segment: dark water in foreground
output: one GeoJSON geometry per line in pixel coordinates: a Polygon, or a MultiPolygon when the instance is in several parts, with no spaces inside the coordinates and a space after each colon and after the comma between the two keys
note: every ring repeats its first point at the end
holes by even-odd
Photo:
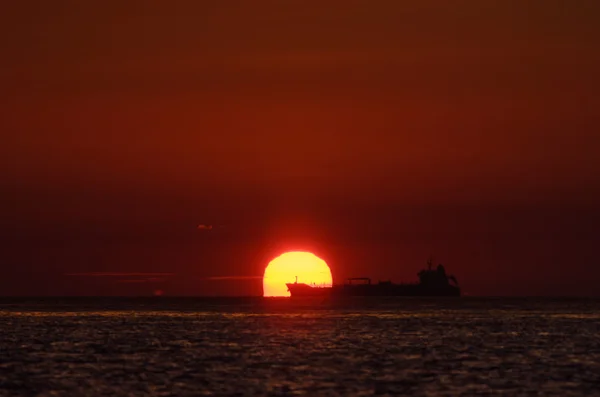
{"type": "Polygon", "coordinates": [[[397,299],[381,301],[340,301],[336,302],[247,299],[2,299],[0,303],[0,395],[112,395],[346,395],[403,394],[419,396],[488,395],[600,395],[600,300],[540,299],[397,299]]]}

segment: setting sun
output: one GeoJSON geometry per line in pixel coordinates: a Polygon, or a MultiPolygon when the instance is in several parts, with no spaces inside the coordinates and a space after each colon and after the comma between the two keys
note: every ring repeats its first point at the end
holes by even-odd
{"type": "Polygon", "coordinates": [[[284,296],[291,296],[285,284],[295,282],[297,276],[300,283],[323,285],[332,285],[332,275],[329,267],[326,262],[310,252],[287,252],[277,257],[270,262],[265,270],[263,281],[263,294],[265,297],[284,296]]]}

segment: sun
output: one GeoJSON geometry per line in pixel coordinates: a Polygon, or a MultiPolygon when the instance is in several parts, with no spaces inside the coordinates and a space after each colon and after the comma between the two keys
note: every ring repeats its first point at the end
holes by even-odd
{"type": "Polygon", "coordinates": [[[291,296],[285,284],[296,282],[296,276],[299,283],[323,285],[332,285],[332,276],[331,271],[326,262],[310,252],[303,252],[295,251],[293,252],[287,252],[277,257],[270,262],[266,268],[263,278],[263,296],[267,297],[286,296],[291,296]]]}

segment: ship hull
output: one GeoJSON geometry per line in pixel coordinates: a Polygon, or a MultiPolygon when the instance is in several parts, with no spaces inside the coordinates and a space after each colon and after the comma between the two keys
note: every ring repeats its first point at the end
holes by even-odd
{"type": "Polygon", "coordinates": [[[376,284],[371,284],[371,279],[366,277],[352,278],[348,278],[348,283],[335,285],[328,287],[323,287],[313,286],[303,283],[290,283],[286,284],[292,297],[326,296],[337,297],[399,297],[403,296],[432,297],[456,297],[462,295],[456,279],[453,275],[447,275],[444,266],[440,264],[434,270],[431,258],[428,262],[428,268],[416,273],[419,278],[419,283],[406,283],[396,284],[390,281],[381,281],[376,284]]]}
{"type": "Polygon", "coordinates": [[[305,284],[287,284],[291,297],[309,297],[320,296],[343,297],[353,296],[364,297],[379,297],[402,296],[421,296],[456,297],[461,295],[460,288],[451,285],[436,287],[427,287],[417,284],[365,285],[341,285],[323,288],[309,286],[305,284]]]}

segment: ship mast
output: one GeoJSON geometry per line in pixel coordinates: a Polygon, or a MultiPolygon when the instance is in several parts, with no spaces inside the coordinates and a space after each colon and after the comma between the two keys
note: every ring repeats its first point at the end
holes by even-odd
{"type": "Polygon", "coordinates": [[[432,270],[433,260],[433,256],[432,258],[431,254],[427,262],[428,266],[428,270],[432,270]]]}

